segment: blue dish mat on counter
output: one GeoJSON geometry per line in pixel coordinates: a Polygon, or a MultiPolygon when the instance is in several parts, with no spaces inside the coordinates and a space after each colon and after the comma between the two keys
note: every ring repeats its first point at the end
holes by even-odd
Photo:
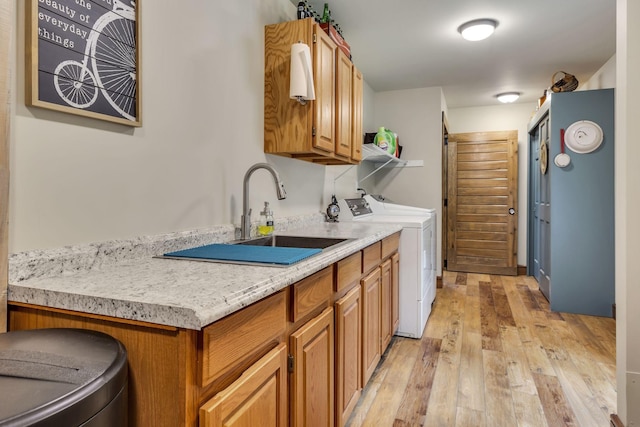
{"type": "Polygon", "coordinates": [[[270,264],[289,265],[296,263],[322,251],[322,249],[294,248],[288,247],[259,246],[243,245],[219,244],[211,244],[203,246],[164,254],[164,256],[202,259],[266,263],[270,264]]]}

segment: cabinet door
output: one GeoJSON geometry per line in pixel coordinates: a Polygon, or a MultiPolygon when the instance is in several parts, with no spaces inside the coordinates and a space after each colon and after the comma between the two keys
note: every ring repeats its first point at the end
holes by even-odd
{"type": "Polygon", "coordinates": [[[237,380],[224,390],[219,393],[201,407],[199,413],[199,427],[239,427],[268,426],[287,427],[287,383],[286,379],[287,361],[286,345],[282,343],[253,365],[237,380]]]}
{"type": "Polygon", "coordinates": [[[293,370],[290,380],[291,412],[291,427],[325,427],[334,425],[334,328],[333,309],[330,307],[317,317],[311,320],[290,336],[290,350],[293,360],[293,370]]]}
{"type": "Polygon", "coordinates": [[[380,301],[381,273],[379,267],[370,273],[361,281],[362,289],[363,326],[362,345],[363,380],[361,384],[367,384],[377,365],[381,358],[380,345],[380,301]]]}
{"type": "Polygon", "coordinates": [[[353,64],[352,69],[352,116],[351,120],[352,124],[352,135],[351,139],[352,149],[351,157],[353,161],[360,162],[362,158],[363,128],[363,75],[353,64]]]}
{"type": "Polygon", "coordinates": [[[360,397],[362,388],[361,377],[362,362],[361,357],[361,303],[360,284],[350,291],[342,298],[335,303],[336,317],[336,426],[344,426],[360,397]]]}
{"type": "Polygon", "coordinates": [[[352,64],[350,60],[341,49],[337,49],[336,86],[336,141],[335,154],[347,158],[351,157],[352,143],[351,145],[352,131],[351,125],[352,103],[352,64]]]}
{"type": "Polygon", "coordinates": [[[381,353],[383,353],[390,342],[392,333],[392,275],[391,260],[387,259],[381,266],[381,280],[380,293],[381,297],[380,312],[380,321],[381,353]]]}
{"type": "Polygon", "coordinates": [[[398,330],[399,324],[399,254],[395,253],[391,258],[392,265],[391,266],[391,282],[392,294],[391,307],[392,327],[391,331],[392,335],[398,330]]]}
{"type": "Polygon", "coordinates": [[[313,137],[313,147],[321,149],[330,152],[334,152],[335,110],[335,82],[336,60],[336,45],[330,38],[318,25],[314,25],[314,29],[316,36],[316,41],[314,45],[314,69],[315,91],[316,98],[315,103],[315,119],[314,123],[315,133],[313,137]]]}

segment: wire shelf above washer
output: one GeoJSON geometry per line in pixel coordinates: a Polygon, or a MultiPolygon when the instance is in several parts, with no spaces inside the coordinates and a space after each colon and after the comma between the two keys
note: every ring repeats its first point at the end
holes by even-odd
{"type": "Polygon", "coordinates": [[[372,144],[362,144],[362,161],[366,161],[374,163],[378,166],[382,167],[386,166],[391,167],[420,167],[424,165],[423,160],[404,160],[391,155],[382,149],[372,144]]]}
{"type": "Polygon", "coordinates": [[[362,161],[374,163],[375,169],[366,176],[361,179],[360,182],[364,181],[373,175],[381,169],[385,167],[391,168],[420,167],[424,165],[423,160],[404,160],[391,155],[384,150],[372,144],[362,144],[362,161]]]}
{"type": "MultiPolygon", "coordinates": [[[[359,180],[360,183],[371,177],[382,168],[393,168],[416,167],[420,167],[424,166],[424,160],[404,160],[391,155],[374,144],[362,144],[362,162],[369,162],[374,164],[375,169],[367,175],[359,180]]],[[[347,169],[334,178],[334,182],[348,172],[351,168],[347,169]]]]}

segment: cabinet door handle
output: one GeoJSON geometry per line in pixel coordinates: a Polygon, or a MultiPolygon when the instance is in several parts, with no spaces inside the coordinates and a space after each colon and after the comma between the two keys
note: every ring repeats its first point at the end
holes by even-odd
{"type": "Polygon", "coordinates": [[[514,215],[515,213],[515,209],[511,207],[508,211],[510,215],[514,215]]]}

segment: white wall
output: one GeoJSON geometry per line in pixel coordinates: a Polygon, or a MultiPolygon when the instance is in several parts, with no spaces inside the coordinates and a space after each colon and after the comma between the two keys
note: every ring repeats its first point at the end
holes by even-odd
{"type": "Polygon", "coordinates": [[[142,92],[143,127],[136,129],[37,108],[26,108],[24,101],[24,2],[19,2],[14,33],[16,59],[12,65],[13,81],[11,127],[10,252],[53,247],[205,227],[215,224],[239,222],[244,172],[254,163],[268,161],[280,171],[288,192],[287,200],[277,202],[273,185],[267,171],[257,171],[251,180],[251,204],[257,213],[264,199],[270,201],[276,217],[315,212],[321,210],[325,166],[263,154],[263,111],[264,25],[295,18],[295,6],[288,0],[249,0],[241,2],[196,0],[173,5],[165,2],[148,1],[141,8],[141,38],[142,60],[139,73],[142,92]]]}
{"type": "Polygon", "coordinates": [[[640,264],[637,259],[640,252],[640,224],[637,220],[640,207],[640,169],[637,164],[640,154],[640,148],[634,135],[640,115],[640,82],[637,77],[640,73],[640,27],[636,24],[640,18],[640,3],[634,0],[617,0],[616,93],[616,256],[616,304],[618,317],[616,336],[618,412],[626,426],[640,425],[640,333],[640,311],[636,308],[640,302],[640,289],[638,278],[640,274],[640,264]]]}
{"type": "Polygon", "coordinates": [[[528,139],[528,123],[535,110],[536,105],[525,103],[509,104],[479,107],[449,109],[449,133],[455,133],[518,130],[518,252],[517,261],[519,265],[526,265],[527,209],[528,139]]]}
{"type": "Polygon", "coordinates": [[[360,183],[369,193],[382,194],[398,204],[436,209],[438,217],[438,261],[438,275],[441,275],[441,266],[442,194],[441,184],[442,170],[441,164],[442,150],[442,111],[447,106],[443,100],[441,87],[433,87],[407,90],[380,92],[376,93],[374,99],[374,120],[372,128],[366,130],[374,133],[378,127],[383,126],[397,132],[399,136],[399,142],[403,147],[401,158],[408,160],[421,160],[425,163],[423,167],[384,169],[378,172],[368,180],[360,183]]]}
{"type": "Polygon", "coordinates": [[[587,82],[581,83],[577,90],[593,90],[611,88],[616,88],[616,56],[615,54],[595,73],[593,74],[587,82]]]}

